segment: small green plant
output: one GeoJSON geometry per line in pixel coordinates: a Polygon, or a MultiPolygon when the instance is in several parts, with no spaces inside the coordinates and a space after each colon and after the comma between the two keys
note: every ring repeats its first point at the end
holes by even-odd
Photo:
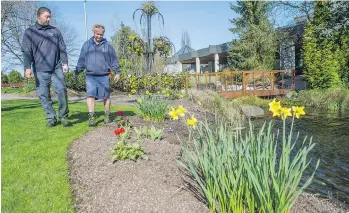
{"type": "Polygon", "coordinates": [[[141,142],[137,142],[132,144],[127,144],[123,141],[119,141],[116,145],[115,144],[111,150],[111,155],[113,163],[119,160],[127,160],[127,159],[135,161],[140,158],[146,159],[145,153],[142,149],[142,144],[141,142]]]}
{"type": "Polygon", "coordinates": [[[157,129],[153,126],[149,129],[148,130],[148,135],[154,142],[157,139],[161,140],[162,139],[163,129],[157,129]]]}
{"type": "Polygon", "coordinates": [[[135,127],[133,128],[136,135],[137,139],[139,139],[143,136],[142,133],[142,128],[141,126],[139,130],[137,127],[135,127]]]}
{"type": "Polygon", "coordinates": [[[118,127],[132,127],[131,123],[128,117],[127,116],[123,116],[123,111],[117,111],[116,113],[117,115],[115,121],[116,122],[118,127]]]}
{"type": "Polygon", "coordinates": [[[157,139],[161,140],[162,138],[163,130],[165,129],[157,129],[152,125],[151,129],[146,126],[140,127],[138,130],[135,126],[134,129],[137,139],[143,138],[150,138],[155,141],[157,139]]]}
{"type": "Polygon", "coordinates": [[[137,139],[144,138],[142,137],[147,137],[148,135],[148,127],[146,126],[141,127],[143,126],[139,127],[139,129],[135,127],[134,126],[134,130],[136,134],[137,139]]]}
{"type": "Polygon", "coordinates": [[[111,149],[111,156],[113,163],[116,161],[129,159],[135,161],[140,158],[146,158],[145,155],[144,151],[142,149],[142,143],[138,141],[138,142],[130,144],[126,143],[126,140],[130,138],[130,136],[129,138],[131,128],[125,128],[121,127],[114,130],[114,134],[117,136],[118,140],[117,144],[114,145],[111,149]]]}
{"type": "Polygon", "coordinates": [[[36,84],[34,79],[29,79],[28,82],[26,82],[23,88],[23,92],[26,93],[28,93],[34,91],[36,88],[36,84]]]}
{"type": "Polygon", "coordinates": [[[162,99],[158,97],[148,96],[143,96],[139,99],[138,100],[137,105],[136,105],[143,119],[148,120],[159,121],[161,122],[165,120],[167,111],[169,106],[167,101],[162,99]]]}

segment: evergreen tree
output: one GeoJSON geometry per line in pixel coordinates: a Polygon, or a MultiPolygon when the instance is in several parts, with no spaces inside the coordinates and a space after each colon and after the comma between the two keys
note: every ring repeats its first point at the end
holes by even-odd
{"type": "Polygon", "coordinates": [[[341,32],[333,32],[331,37],[325,36],[328,27],[333,20],[333,14],[330,10],[328,2],[322,2],[320,1],[316,3],[313,21],[309,23],[304,32],[303,39],[303,53],[305,69],[304,70],[304,75],[312,88],[324,88],[337,87],[343,85],[347,85],[348,81],[348,34],[341,32]]]}
{"type": "Polygon", "coordinates": [[[349,29],[349,3],[346,1],[329,1],[327,5],[328,9],[331,14],[330,21],[325,25],[327,25],[323,33],[324,34],[330,36],[334,34],[332,33],[343,31],[348,31],[349,29]]]}
{"type": "Polygon", "coordinates": [[[241,16],[230,21],[236,26],[230,29],[233,33],[237,35],[237,39],[233,40],[230,46],[228,62],[230,67],[235,70],[267,69],[273,68],[275,60],[276,45],[275,32],[268,18],[268,13],[271,8],[271,3],[266,1],[237,1],[237,5],[231,4],[231,9],[241,16]]]}

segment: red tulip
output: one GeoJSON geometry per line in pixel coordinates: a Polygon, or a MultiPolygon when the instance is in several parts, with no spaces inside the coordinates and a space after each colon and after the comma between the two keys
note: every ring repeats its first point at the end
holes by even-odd
{"type": "Polygon", "coordinates": [[[117,136],[120,134],[125,132],[125,128],[116,128],[118,129],[114,130],[114,134],[117,136]]]}
{"type": "Polygon", "coordinates": [[[124,113],[122,111],[118,111],[117,114],[119,116],[120,116],[124,113]]]}

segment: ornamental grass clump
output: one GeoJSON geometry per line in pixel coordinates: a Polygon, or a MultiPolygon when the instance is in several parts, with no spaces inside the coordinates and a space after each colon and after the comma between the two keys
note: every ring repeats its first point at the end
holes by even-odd
{"type": "Polygon", "coordinates": [[[271,120],[267,126],[266,122],[256,134],[253,125],[249,123],[249,131],[243,135],[239,129],[232,129],[222,122],[214,129],[209,128],[207,123],[199,122],[198,128],[189,130],[197,133],[189,135],[189,143],[183,147],[182,159],[178,162],[191,173],[202,190],[211,212],[237,212],[288,213],[300,195],[310,184],[319,165],[319,160],[310,176],[304,178],[303,174],[311,162],[308,155],[315,145],[307,136],[298,144],[299,134],[293,135],[293,128],[294,118],[305,114],[304,107],[283,108],[279,102],[273,100],[269,105],[274,117],[280,117],[283,121],[282,135],[274,134],[272,130],[273,125],[271,120]],[[286,127],[285,120],[292,115],[292,122],[290,127],[286,127]]]}
{"type": "Polygon", "coordinates": [[[154,96],[143,96],[137,100],[137,104],[136,105],[143,119],[148,120],[157,121],[161,122],[165,120],[167,111],[168,111],[169,106],[167,101],[161,98],[154,96]]]}

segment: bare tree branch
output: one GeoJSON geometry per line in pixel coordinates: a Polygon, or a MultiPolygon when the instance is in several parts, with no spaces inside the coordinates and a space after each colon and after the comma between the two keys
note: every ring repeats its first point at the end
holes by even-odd
{"type": "Polygon", "coordinates": [[[308,22],[311,21],[311,15],[313,12],[314,7],[315,5],[315,1],[305,0],[307,1],[281,1],[275,2],[274,6],[278,9],[282,10],[288,14],[286,15],[290,15],[294,17],[297,16],[304,16],[306,17],[308,22]]]}

